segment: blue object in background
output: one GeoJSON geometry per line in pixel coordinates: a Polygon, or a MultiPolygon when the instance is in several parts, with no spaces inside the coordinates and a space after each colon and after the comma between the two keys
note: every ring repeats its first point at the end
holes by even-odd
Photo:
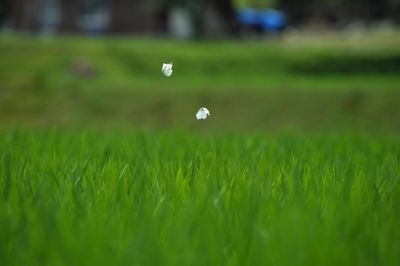
{"type": "Polygon", "coordinates": [[[278,31],[282,29],[286,24],[286,17],[283,12],[271,9],[267,9],[259,12],[259,24],[264,31],[278,31]]]}
{"type": "Polygon", "coordinates": [[[239,23],[242,24],[249,26],[256,26],[258,23],[258,12],[256,9],[248,8],[242,8],[244,9],[239,9],[236,13],[236,18],[239,23]]]}
{"type": "Polygon", "coordinates": [[[278,31],[282,29],[287,25],[287,21],[286,17],[284,13],[280,11],[272,9],[257,10],[252,8],[244,8],[237,10],[236,15],[237,21],[241,24],[245,26],[255,26],[260,28],[266,32],[274,32],[278,31]]]}

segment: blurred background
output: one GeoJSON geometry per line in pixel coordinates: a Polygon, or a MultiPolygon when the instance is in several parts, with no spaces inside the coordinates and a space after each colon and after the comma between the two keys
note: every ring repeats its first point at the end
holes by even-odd
{"type": "Polygon", "coordinates": [[[384,129],[398,131],[400,127],[400,33],[398,29],[400,21],[400,0],[331,0],[327,1],[305,0],[134,0],[0,0],[0,127],[50,127],[143,128],[189,128],[198,130],[221,129],[246,130],[328,130],[335,129],[380,130],[384,129]],[[200,106],[208,106],[213,116],[207,123],[198,123],[193,117],[200,106]],[[170,78],[163,77],[159,69],[164,61],[174,61],[174,75],[170,78]]]}
{"type": "Polygon", "coordinates": [[[400,0],[331,0],[327,1],[305,0],[290,1],[286,0],[168,0],[72,0],[0,0],[0,21],[3,29],[8,30],[36,32],[45,34],[64,33],[107,34],[122,33],[140,35],[151,35],[155,36],[166,35],[183,38],[208,36],[219,37],[229,34],[256,32],[278,32],[283,30],[288,26],[308,26],[313,28],[360,29],[374,25],[384,27],[393,27],[400,22],[400,0]]]}

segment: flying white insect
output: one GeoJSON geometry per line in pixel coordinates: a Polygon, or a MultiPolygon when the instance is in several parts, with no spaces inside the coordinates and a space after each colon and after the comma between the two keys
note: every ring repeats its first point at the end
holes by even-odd
{"type": "MultiPolygon", "coordinates": [[[[162,66],[161,71],[166,77],[170,77],[172,75],[173,69],[172,71],[173,64],[172,62],[168,63],[169,62],[165,62],[162,66]]],[[[211,116],[209,111],[207,108],[203,107],[201,107],[196,114],[196,116],[197,120],[204,119],[205,119],[209,116],[211,116]]]]}
{"type": "Polygon", "coordinates": [[[166,77],[170,77],[172,74],[173,70],[172,69],[173,65],[172,61],[171,63],[164,62],[166,63],[163,63],[161,71],[166,77]]]}
{"type": "Polygon", "coordinates": [[[211,116],[209,110],[207,108],[203,107],[201,107],[196,114],[196,116],[197,120],[204,119],[205,119],[209,116],[211,116]]]}

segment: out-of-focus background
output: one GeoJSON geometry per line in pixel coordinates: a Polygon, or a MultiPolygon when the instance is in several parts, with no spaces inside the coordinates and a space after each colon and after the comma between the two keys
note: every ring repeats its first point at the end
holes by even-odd
{"type": "Polygon", "coordinates": [[[46,127],[51,126],[113,128],[152,128],[169,127],[203,129],[265,130],[286,129],[314,130],[355,128],[363,130],[375,130],[385,128],[397,131],[400,127],[399,85],[400,81],[400,0],[377,1],[341,0],[322,1],[306,0],[220,0],[216,1],[196,0],[155,1],[135,0],[0,0],[0,127],[46,127]],[[202,106],[207,106],[213,114],[212,119],[200,125],[194,119],[195,111],[202,106]],[[174,75],[170,78],[163,77],[159,69],[164,61],[174,62],[174,75]]]}

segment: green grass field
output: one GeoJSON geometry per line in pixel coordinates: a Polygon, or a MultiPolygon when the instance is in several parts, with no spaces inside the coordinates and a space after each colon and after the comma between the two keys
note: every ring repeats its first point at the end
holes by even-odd
{"type": "Polygon", "coordinates": [[[400,142],[397,137],[348,134],[304,135],[226,134],[190,134],[186,132],[161,132],[128,134],[60,132],[33,133],[15,131],[1,134],[0,142],[1,148],[0,254],[3,265],[335,265],[398,265],[400,258],[400,215],[399,211],[400,193],[400,142]]]}
{"type": "Polygon", "coordinates": [[[312,265],[375,265],[396,266],[400,264],[400,61],[400,34],[396,32],[389,35],[373,33],[355,39],[346,33],[320,36],[285,35],[277,39],[253,41],[184,42],[152,39],[63,37],[49,38],[4,34],[0,36],[0,265],[312,265]],[[160,74],[161,63],[166,60],[174,61],[174,75],[168,79],[160,74]],[[211,109],[212,119],[198,121],[193,117],[200,105],[211,109]]]}
{"type": "Polygon", "coordinates": [[[0,35],[0,127],[7,128],[17,126],[40,127],[58,126],[80,128],[84,125],[109,129],[144,128],[168,128],[219,130],[329,130],[346,129],[372,130],[381,129],[400,130],[400,89],[400,34],[371,34],[356,40],[346,34],[336,35],[295,37],[291,36],[261,41],[237,42],[228,41],[180,42],[170,40],[115,38],[92,38],[88,39],[76,37],[48,38],[25,36],[0,35]],[[193,119],[194,113],[201,106],[208,106],[215,116],[200,128],[193,119]],[[169,79],[160,74],[161,63],[167,60],[174,61],[174,75],[169,79]]]}
{"type": "Polygon", "coordinates": [[[158,89],[178,91],[227,90],[237,89],[244,90],[287,89],[326,89],[344,90],[355,89],[398,89],[400,60],[400,32],[387,35],[370,34],[355,40],[348,35],[309,37],[284,37],[277,39],[244,42],[222,41],[184,42],[160,39],[137,39],[117,37],[93,38],[86,39],[77,37],[51,38],[44,38],[28,36],[0,36],[0,80],[3,87],[24,88],[33,86],[39,90],[76,89],[89,91],[94,90],[137,90],[158,89]],[[91,77],[84,77],[71,73],[71,67],[81,60],[91,65],[98,74],[91,77]],[[175,74],[168,81],[159,73],[163,61],[173,61],[175,74]]]}

